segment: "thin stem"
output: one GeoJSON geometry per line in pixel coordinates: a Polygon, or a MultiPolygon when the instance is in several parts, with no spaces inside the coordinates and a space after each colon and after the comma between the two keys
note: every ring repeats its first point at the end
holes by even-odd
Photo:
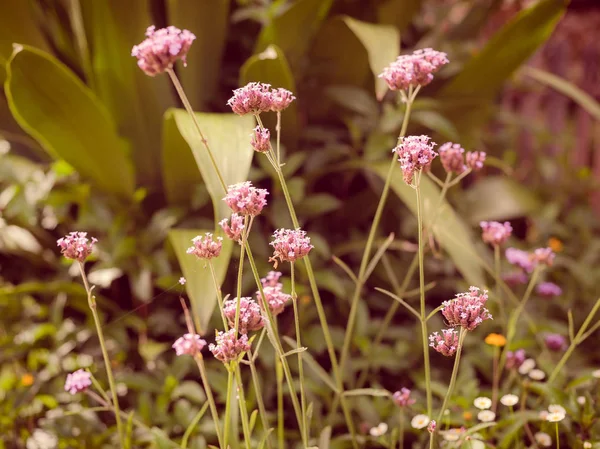
{"type": "MultiPolygon", "coordinates": [[[[501,316],[501,321],[503,330],[506,334],[506,325],[507,327],[506,318],[506,312],[503,299],[501,294],[501,290],[499,282],[495,282],[495,288],[496,300],[497,300],[501,316]]],[[[501,262],[500,245],[494,245],[494,265],[495,275],[496,279],[500,279],[501,275],[501,262]]]]}
{"type": "Polygon", "coordinates": [[[227,366],[228,375],[227,388],[226,399],[225,416],[223,438],[223,444],[222,449],[226,449],[228,448],[230,428],[231,412],[231,400],[234,374],[231,368],[227,366]]]}
{"type": "Polygon", "coordinates": [[[278,425],[277,429],[278,439],[278,449],[285,449],[285,445],[284,438],[285,434],[284,423],[284,410],[283,387],[283,379],[284,375],[281,361],[277,358],[275,367],[276,367],[277,395],[277,417],[278,425]]]}
{"type": "Polygon", "coordinates": [[[498,368],[500,355],[500,348],[497,346],[494,347],[493,364],[493,376],[492,399],[492,412],[496,413],[498,398],[499,381],[500,375],[498,368]]]}
{"type": "Polygon", "coordinates": [[[211,259],[209,258],[208,263],[213,281],[217,295],[217,299],[224,328],[224,331],[227,331],[229,328],[227,320],[224,313],[223,303],[222,292],[219,282],[217,280],[216,275],[213,264],[211,259]]]}
{"type": "Polygon", "coordinates": [[[254,358],[250,349],[247,354],[251,372],[253,384],[255,390],[256,396],[259,412],[263,426],[263,433],[266,440],[267,448],[271,449],[271,442],[269,428],[269,424],[266,412],[266,410],[261,390],[259,377],[257,372],[255,363],[254,358]]]}
{"type": "Polygon", "coordinates": [[[404,432],[405,420],[404,411],[402,408],[400,411],[400,418],[399,439],[399,449],[404,449],[404,432]]]}
{"type": "Polygon", "coordinates": [[[281,162],[280,153],[280,148],[281,126],[281,111],[277,111],[276,135],[276,157],[277,164],[279,167],[281,162]]]}
{"type": "Polygon", "coordinates": [[[227,191],[227,186],[222,176],[215,159],[206,139],[203,134],[198,121],[191,105],[179,80],[173,69],[171,68],[166,70],[185,108],[192,119],[192,120],[204,146],[208,154],[216,174],[225,192],[227,191]]]}
{"type": "Polygon", "coordinates": [[[557,449],[561,448],[560,447],[559,435],[558,422],[556,422],[556,439],[557,449]]]}
{"type": "Polygon", "coordinates": [[[202,382],[210,409],[214,424],[218,441],[221,447],[225,447],[221,430],[219,416],[213,394],[208,381],[206,370],[203,359],[201,353],[198,353],[194,358],[199,370],[202,382]]]}
{"type": "Polygon", "coordinates": [[[242,243],[240,246],[240,255],[238,271],[237,284],[237,300],[235,316],[235,335],[237,339],[239,328],[239,323],[241,304],[242,277],[243,275],[243,267],[245,255],[245,244],[247,240],[248,216],[245,216],[244,221],[244,226],[241,237],[242,243]]]}
{"type": "Polygon", "coordinates": [[[248,413],[243,384],[242,381],[240,368],[238,363],[234,362],[233,370],[235,374],[237,390],[238,402],[240,410],[242,425],[243,432],[245,441],[246,449],[251,449],[251,434],[249,424],[249,418],[248,413]]]}
{"type": "MultiPolygon", "coordinates": [[[[304,386],[304,375],[302,353],[298,352],[298,366],[300,386],[301,409],[302,413],[302,437],[305,448],[307,447],[308,441],[308,426],[306,412],[306,400],[304,386]]],[[[299,313],[298,311],[297,296],[295,288],[295,275],[294,262],[290,262],[291,270],[291,294],[294,312],[296,339],[296,346],[298,349],[302,347],[301,342],[299,313]]]]}
{"type": "Polygon", "coordinates": [[[459,334],[459,340],[458,347],[456,352],[454,365],[448,389],[438,416],[437,422],[441,422],[443,414],[454,391],[456,380],[457,378],[461,355],[464,342],[467,332],[467,330],[461,327],[459,334]]]}
{"type": "Polygon", "coordinates": [[[117,393],[109,356],[107,350],[101,324],[97,313],[95,297],[94,297],[85,272],[83,262],[78,263],[85,289],[87,293],[88,300],[88,304],[92,313],[96,328],[100,344],[112,397],[113,406],[115,410],[115,416],[120,443],[121,447],[124,448],[124,431],[121,419],[120,410],[117,393]]]}

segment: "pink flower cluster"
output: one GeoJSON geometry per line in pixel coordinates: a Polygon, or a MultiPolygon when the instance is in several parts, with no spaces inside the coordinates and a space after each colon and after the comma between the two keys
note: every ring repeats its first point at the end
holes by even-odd
{"type": "Polygon", "coordinates": [[[229,186],[227,193],[224,200],[233,212],[243,215],[255,216],[260,214],[262,210],[267,204],[266,195],[268,195],[268,191],[264,189],[260,189],[253,187],[251,181],[246,181],[233,185],[229,186]]]}
{"type": "Polygon", "coordinates": [[[405,407],[413,405],[417,401],[410,397],[411,393],[411,390],[403,387],[401,390],[397,391],[393,394],[392,399],[397,406],[401,407],[405,407]]]}
{"type": "Polygon", "coordinates": [[[243,231],[245,227],[244,222],[244,218],[236,213],[233,213],[230,218],[230,220],[226,219],[220,220],[219,224],[228,238],[241,244],[241,240],[243,231]]]}
{"type": "Polygon", "coordinates": [[[550,282],[543,282],[538,284],[536,288],[537,293],[541,296],[549,298],[552,297],[559,296],[563,293],[561,287],[554,283],[550,282]]]}
{"type": "Polygon", "coordinates": [[[385,80],[391,90],[406,90],[410,87],[424,86],[430,83],[433,79],[433,73],[437,72],[441,67],[449,62],[446,53],[436,51],[430,48],[425,48],[413,52],[412,54],[399,56],[396,60],[383,70],[379,77],[385,80]]]}
{"type": "Polygon", "coordinates": [[[415,172],[429,168],[433,160],[438,154],[433,150],[435,143],[430,142],[430,137],[424,135],[419,136],[410,136],[404,137],[399,145],[393,150],[396,154],[401,165],[404,181],[408,184],[412,183],[415,172]]]}
{"type": "Polygon", "coordinates": [[[295,99],[292,93],[286,89],[280,88],[272,89],[269,84],[251,82],[244,86],[233,91],[233,96],[228,100],[227,105],[231,107],[233,112],[239,115],[252,114],[256,115],[265,112],[271,111],[280,112],[287,108],[295,99]]]}
{"type": "Polygon", "coordinates": [[[177,356],[185,355],[189,355],[194,356],[200,353],[207,344],[205,340],[201,338],[201,336],[197,334],[186,333],[181,337],[176,340],[172,346],[173,350],[174,348],[177,356]]]}
{"type": "Polygon", "coordinates": [[[256,152],[265,153],[269,152],[271,147],[270,140],[270,131],[266,128],[262,128],[258,125],[253,131],[251,142],[252,147],[256,152]]]}
{"type": "Polygon", "coordinates": [[[526,354],[523,349],[519,349],[514,352],[510,351],[507,352],[507,356],[505,365],[507,369],[518,369],[522,365],[526,358],[526,354]]]}
{"type": "Polygon", "coordinates": [[[188,248],[186,252],[192,254],[201,259],[211,259],[219,256],[222,248],[222,237],[217,237],[215,241],[212,233],[206,233],[205,236],[197,236],[192,239],[193,246],[188,248]]]}
{"type": "Polygon", "coordinates": [[[478,171],[482,169],[484,165],[486,158],[486,153],[481,151],[476,151],[472,152],[467,152],[466,157],[466,163],[467,167],[474,171],[478,171]]]}
{"type": "MultiPolygon", "coordinates": [[[[261,279],[265,300],[273,317],[276,316],[283,312],[286,304],[291,299],[291,295],[287,294],[282,291],[283,285],[278,281],[282,274],[282,272],[270,271],[266,277],[261,279]]],[[[257,299],[262,306],[262,303],[260,295],[260,291],[256,292],[257,299]]]]}
{"type": "Polygon", "coordinates": [[[547,334],[544,338],[544,342],[547,348],[552,351],[562,351],[567,348],[567,343],[566,339],[563,335],[557,334],[547,334]]]}
{"type": "MultiPolygon", "coordinates": [[[[240,300],[239,325],[238,331],[242,334],[246,334],[250,331],[254,331],[262,329],[264,326],[264,320],[258,303],[249,297],[241,297],[240,300]]],[[[237,306],[237,298],[225,301],[223,308],[224,313],[231,327],[235,329],[235,322],[237,306]]]]}
{"type": "Polygon", "coordinates": [[[464,159],[464,155],[465,150],[459,144],[448,142],[439,147],[438,153],[445,172],[459,174],[465,171],[466,167],[464,159]]]}
{"type": "Polygon", "coordinates": [[[526,274],[521,271],[512,271],[514,272],[507,273],[502,275],[502,279],[510,286],[516,286],[524,284],[528,282],[528,278],[526,274]]]}
{"type": "Polygon", "coordinates": [[[429,346],[438,352],[445,356],[450,357],[454,355],[458,347],[459,341],[459,337],[458,333],[455,329],[451,328],[442,330],[442,336],[437,332],[433,332],[433,334],[429,336],[430,344],[429,346]]]}
{"type": "Polygon", "coordinates": [[[551,248],[538,248],[532,254],[515,248],[507,248],[505,255],[508,262],[513,265],[517,266],[527,273],[531,273],[536,266],[541,265],[552,266],[554,261],[555,255],[551,248]]]}
{"type": "Polygon", "coordinates": [[[57,240],[57,246],[59,246],[64,257],[83,263],[92,252],[94,244],[99,240],[93,237],[89,241],[86,232],[72,232],[57,240]]]}
{"type": "Polygon", "coordinates": [[[307,255],[314,246],[310,244],[310,237],[306,237],[306,232],[300,229],[290,230],[292,229],[278,229],[273,234],[273,240],[270,244],[274,249],[272,260],[280,259],[281,262],[293,262],[307,255]]]}
{"type": "Polygon", "coordinates": [[[151,26],[147,28],[146,34],[147,38],[142,42],[132,48],[132,55],[138,59],[138,65],[148,76],[154,76],[170,69],[177,60],[181,59],[185,67],[186,64],[186,56],[196,36],[188,30],[181,30],[173,26],[156,30],[155,26],[151,26]]]}
{"type": "Polygon", "coordinates": [[[497,246],[504,244],[512,234],[512,225],[508,222],[501,223],[494,221],[489,222],[487,221],[481,221],[480,225],[482,229],[482,238],[484,242],[497,246]]]}
{"type": "Polygon", "coordinates": [[[487,291],[480,292],[479,288],[471,286],[468,292],[457,294],[455,298],[449,301],[443,302],[443,306],[442,313],[450,326],[455,327],[460,326],[467,330],[472,331],[485,320],[493,318],[485,306],[488,299],[487,291]]]}
{"type": "Polygon", "coordinates": [[[86,390],[92,385],[91,376],[90,372],[80,369],[76,371],[67,375],[65,384],[64,389],[71,394],[75,394],[86,390]]]}
{"type": "Polygon", "coordinates": [[[225,332],[221,331],[216,335],[216,344],[210,343],[209,349],[217,359],[224,363],[228,363],[232,361],[238,360],[238,358],[250,349],[250,345],[248,342],[247,334],[241,334],[237,339],[236,336],[235,329],[231,329],[225,332]]]}
{"type": "Polygon", "coordinates": [[[555,253],[553,252],[551,248],[547,247],[545,248],[541,248],[535,249],[532,258],[535,263],[548,266],[549,268],[553,265],[555,257],[555,253]]]}

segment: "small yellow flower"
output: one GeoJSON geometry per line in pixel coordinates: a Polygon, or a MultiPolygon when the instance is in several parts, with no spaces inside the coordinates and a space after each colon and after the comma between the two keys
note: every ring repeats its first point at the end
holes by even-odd
{"type": "Polygon", "coordinates": [[[34,378],[32,374],[26,373],[21,378],[21,385],[26,387],[32,385],[34,381],[34,378]]]}
{"type": "Polygon", "coordinates": [[[548,241],[548,246],[555,252],[560,252],[562,251],[564,246],[561,240],[557,238],[553,237],[551,237],[548,241]]]}
{"type": "Polygon", "coordinates": [[[485,343],[489,345],[499,347],[503,347],[506,343],[506,339],[503,335],[495,333],[490,333],[485,339],[485,343]]]}

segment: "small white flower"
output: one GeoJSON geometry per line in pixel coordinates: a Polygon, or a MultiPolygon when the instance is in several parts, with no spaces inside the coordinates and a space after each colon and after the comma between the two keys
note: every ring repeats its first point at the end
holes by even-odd
{"type": "Polygon", "coordinates": [[[565,418],[565,414],[557,412],[550,412],[547,417],[546,420],[549,422],[557,422],[561,421],[565,418]]]}
{"type": "Polygon", "coordinates": [[[426,415],[420,414],[415,416],[414,416],[411,421],[411,426],[416,429],[420,429],[424,428],[429,424],[430,420],[428,416],[426,415]]]}
{"type": "Polygon", "coordinates": [[[524,375],[528,374],[531,370],[535,368],[536,364],[535,360],[530,358],[524,361],[518,369],[518,372],[523,375],[524,375]]]}
{"type": "Polygon", "coordinates": [[[586,401],[586,397],[584,396],[581,396],[577,397],[577,403],[582,406],[585,405],[586,401]]]}
{"type": "Polygon", "coordinates": [[[486,397],[479,397],[474,400],[474,406],[480,409],[481,410],[485,410],[490,408],[492,404],[492,400],[486,397]]]}
{"type": "Polygon", "coordinates": [[[566,415],[567,412],[566,412],[565,408],[560,405],[556,404],[551,404],[550,406],[549,404],[548,411],[551,413],[557,413],[561,414],[566,415]]]}
{"type": "Polygon", "coordinates": [[[375,437],[379,437],[383,435],[387,432],[389,426],[385,423],[383,422],[378,425],[378,426],[371,428],[369,432],[371,436],[375,437]]]}
{"type": "Polygon", "coordinates": [[[453,442],[458,441],[460,437],[463,432],[463,430],[458,428],[451,428],[453,429],[449,429],[446,431],[440,432],[442,435],[444,440],[446,441],[453,442]]]}
{"type": "Polygon", "coordinates": [[[583,448],[586,449],[590,449],[594,446],[591,445],[593,444],[588,441],[587,441],[583,443],[583,448]]]}
{"type": "Polygon", "coordinates": [[[532,369],[528,374],[531,379],[536,380],[543,380],[546,376],[546,375],[543,370],[537,369],[532,369]]]}
{"type": "Polygon", "coordinates": [[[543,410],[539,412],[539,419],[544,421],[546,420],[549,413],[547,410],[543,410]]]}
{"type": "Polygon", "coordinates": [[[41,429],[35,429],[30,437],[26,440],[26,449],[55,449],[58,444],[58,438],[53,434],[41,429]]]}
{"type": "Polygon", "coordinates": [[[551,439],[550,435],[544,432],[537,432],[534,436],[537,443],[538,444],[543,447],[550,447],[552,443],[552,439],[551,439]]]}
{"type": "Polygon", "coordinates": [[[600,379],[600,369],[598,369],[592,372],[592,376],[595,378],[600,379]]]}
{"type": "Polygon", "coordinates": [[[477,416],[480,421],[483,422],[491,422],[495,420],[496,415],[493,411],[489,410],[483,410],[479,412],[477,416]]]}
{"type": "Polygon", "coordinates": [[[185,277],[180,277],[178,281],[180,283],[178,284],[184,285],[186,284],[186,280],[185,277]]]}
{"type": "Polygon", "coordinates": [[[513,394],[508,394],[501,397],[500,401],[503,405],[508,406],[513,406],[517,404],[519,400],[518,396],[517,396],[513,394]]]}

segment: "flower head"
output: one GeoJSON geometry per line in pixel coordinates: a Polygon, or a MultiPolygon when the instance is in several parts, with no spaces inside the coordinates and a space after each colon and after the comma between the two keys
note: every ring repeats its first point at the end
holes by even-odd
{"type": "Polygon", "coordinates": [[[430,137],[424,135],[420,136],[411,136],[403,137],[401,143],[393,150],[396,154],[400,163],[404,180],[407,184],[411,184],[415,173],[421,170],[429,168],[433,160],[438,154],[433,150],[435,143],[430,142],[430,137]]]}
{"type": "Polygon", "coordinates": [[[262,210],[267,204],[266,195],[268,195],[268,191],[264,189],[260,189],[253,187],[251,181],[248,181],[229,186],[227,193],[224,200],[233,212],[243,215],[255,216],[260,214],[262,210]]]}
{"type": "Polygon", "coordinates": [[[547,334],[544,338],[544,342],[547,348],[552,351],[563,351],[567,346],[567,342],[565,337],[559,334],[547,334]]]}
{"type": "Polygon", "coordinates": [[[445,53],[439,52],[429,48],[414,51],[412,54],[399,56],[396,60],[383,70],[379,77],[385,80],[391,90],[405,90],[411,87],[424,86],[430,83],[433,79],[433,73],[437,72],[439,68],[449,62],[445,53]]]}
{"type": "Polygon", "coordinates": [[[59,246],[64,257],[83,263],[92,252],[94,244],[99,240],[93,237],[89,241],[86,232],[72,232],[57,240],[57,246],[59,246]]]}
{"type": "Polygon", "coordinates": [[[566,416],[564,413],[556,412],[551,412],[547,414],[546,420],[549,422],[558,422],[562,421],[565,417],[566,416]]]}
{"type": "MultiPolygon", "coordinates": [[[[291,299],[291,295],[287,294],[282,291],[283,285],[278,282],[282,272],[270,271],[265,278],[262,278],[261,281],[266,302],[272,315],[276,316],[283,312],[286,304],[291,299]]],[[[260,291],[257,291],[256,294],[258,302],[262,307],[263,303],[261,300],[260,291]]]]}
{"type": "Polygon", "coordinates": [[[276,88],[271,90],[271,110],[275,112],[280,112],[286,109],[296,98],[290,91],[282,88],[276,88]]]}
{"type": "Polygon", "coordinates": [[[64,388],[66,392],[67,391],[71,394],[75,394],[87,390],[92,384],[91,375],[88,371],[81,369],[76,371],[67,375],[67,376],[64,388]]]}
{"type": "Polygon", "coordinates": [[[534,262],[538,264],[545,265],[549,267],[553,265],[555,255],[551,248],[547,247],[545,248],[539,248],[535,250],[532,257],[534,262]]]}
{"type": "Polygon", "coordinates": [[[497,347],[503,347],[506,343],[506,339],[503,335],[494,333],[490,333],[484,340],[486,344],[497,347]]]}
{"type": "Polygon", "coordinates": [[[552,404],[548,406],[548,412],[551,413],[559,413],[565,415],[567,413],[565,408],[558,404],[552,404]]]}
{"type": "Polygon", "coordinates": [[[178,281],[179,284],[181,285],[185,285],[187,281],[186,281],[185,277],[180,277],[178,281]]]}
{"type": "Polygon", "coordinates": [[[493,318],[485,306],[488,299],[487,291],[480,292],[477,287],[471,286],[468,292],[457,294],[455,298],[449,301],[444,301],[443,306],[442,313],[450,326],[455,327],[459,326],[471,331],[475,329],[480,324],[485,320],[493,318]]]}
{"type": "Polygon", "coordinates": [[[428,432],[430,433],[434,433],[436,429],[437,425],[435,420],[431,420],[427,427],[428,432]]]}
{"type": "Polygon", "coordinates": [[[516,286],[526,284],[528,281],[528,277],[524,272],[520,271],[513,271],[513,272],[502,274],[502,278],[508,285],[512,286],[516,286]]]}
{"type": "Polygon", "coordinates": [[[529,253],[515,248],[506,248],[505,254],[507,261],[511,264],[517,266],[526,272],[529,273],[533,271],[534,265],[529,253]]]}
{"type": "Polygon", "coordinates": [[[482,221],[480,225],[482,229],[482,238],[484,242],[497,246],[504,244],[508,239],[511,235],[513,230],[511,224],[508,222],[501,223],[493,221],[492,222],[482,221]]]}
{"type": "Polygon", "coordinates": [[[511,407],[517,404],[519,400],[519,397],[513,394],[506,394],[500,398],[500,401],[503,405],[511,407]]]}
{"type": "Polygon", "coordinates": [[[26,449],[57,449],[59,442],[58,437],[54,434],[42,429],[34,429],[31,436],[27,438],[26,443],[26,449]]]}
{"type": "Polygon", "coordinates": [[[534,436],[535,439],[537,444],[543,447],[550,447],[552,444],[552,440],[549,434],[548,434],[544,432],[537,432],[534,436]]]}
{"type": "Polygon", "coordinates": [[[215,241],[212,233],[207,233],[203,236],[197,236],[192,239],[193,246],[189,247],[186,252],[192,254],[201,259],[211,259],[219,256],[222,246],[222,237],[217,237],[215,241]]]}
{"type": "Polygon", "coordinates": [[[546,376],[545,372],[539,369],[533,369],[529,371],[528,376],[532,379],[538,381],[539,381],[543,380],[546,376]]]}
{"type": "Polygon", "coordinates": [[[508,351],[505,365],[507,369],[518,368],[525,362],[526,356],[524,349],[518,349],[516,352],[508,351]]]}
{"type": "Polygon", "coordinates": [[[463,428],[451,428],[447,430],[440,432],[444,440],[450,442],[455,442],[459,440],[462,435],[465,431],[465,429],[463,428]]]}
{"type": "MultiPolygon", "coordinates": [[[[239,325],[239,332],[245,334],[251,331],[259,330],[264,327],[264,320],[259,306],[256,301],[249,297],[242,297],[240,300],[239,325]]],[[[237,298],[225,301],[223,309],[225,317],[226,316],[231,327],[235,327],[235,322],[237,306],[237,298]]]]}
{"type": "Polygon", "coordinates": [[[479,408],[481,410],[485,410],[489,409],[492,405],[492,402],[490,398],[484,397],[479,397],[475,399],[473,403],[475,407],[479,408]]]}
{"type": "Polygon", "coordinates": [[[369,430],[369,434],[374,437],[378,437],[382,436],[386,433],[388,429],[388,425],[386,423],[382,422],[378,425],[379,426],[373,427],[369,430]]]}
{"type": "Polygon", "coordinates": [[[535,368],[536,364],[535,360],[530,358],[528,358],[522,362],[518,369],[519,374],[524,375],[528,374],[530,372],[535,368]]]}
{"type": "Polygon", "coordinates": [[[481,422],[491,422],[495,420],[496,416],[496,415],[493,411],[489,410],[483,410],[479,412],[477,416],[478,418],[481,422]]]}
{"type": "Polygon", "coordinates": [[[252,148],[256,151],[262,153],[268,153],[271,147],[270,140],[270,133],[269,129],[258,126],[253,130],[251,144],[252,148]]]}
{"type": "Polygon", "coordinates": [[[147,28],[146,34],[147,38],[142,42],[132,48],[132,55],[138,59],[138,65],[147,75],[152,76],[162,73],[168,69],[172,68],[174,63],[180,58],[185,66],[186,64],[186,56],[196,36],[188,30],[181,30],[173,26],[156,30],[155,26],[151,26],[147,28]]]}
{"type": "Polygon", "coordinates": [[[403,387],[401,390],[397,391],[393,394],[392,399],[395,404],[400,407],[405,407],[413,405],[417,401],[410,397],[411,393],[411,390],[403,387]]]}
{"type": "Polygon", "coordinates": [[[476,151],[472,152],[466,152],[466,163],[467,167],[474,171],[478,171],[482,169],[486,158],[486,153],[481,151],[476,151]]]}
{"type": "Polygon", "coordinates": [[[233,91],[233,96],[228,100],[227,105],[231,107],[233,112],[239,115],[252,114],[258,114],[270,111],[272,107],[272,96],[269,84],[251,82],[244,86],[233,91]]]}
{"type": "Polygon", "coordinates": [[[189,355],[194,356],[200,353],[206,345],[206,341],[196,334],[186,333],[181,337],[176,340],[172,346],[173,350],[174,348],[177,356],[185,355],[189,355]]]}
{"type": "Polygon", "coordinates": [[[429,424],[430,420],[430,418],[426,415],[420,414],[415,416],[414,416],[411,421],[411,426],[416,429],[420,429],[424,428],[429,424]]]}
{"type": "Polygon", "coordinates": [[[224,219],[219,222],[219,224],[228,238],[241,244],[241,240],[243,231],[245,227],[244,222],[244,218],[240,215],[234,212],[229,219],[224,219]]]}
{"type": "Polygon", "coordinates": [[[225,332],[221,331],[216,335],[216,344],[210,344],[209,349],[217,359],[224,363],[228,363],[237,359],[244,353],[250,349],[250,345],[248,342],[247,334],[241,334],[237,339],[236,336],[235,329],[231,329],[225,332]]]}
{"type": "Polygon", "coordinates": [[[439,147],[438,151],[444,170],[448,173],[452,173],[459,174],[465,171],[466,167],[464,160],[464,150],[459,144],[448,142],[439,147]]]}
{"type": "Polygon", "coordinates": [[[278,259],[281,261],[293,262],[307,255],[314,246],[310,244],[310,237],[306,237],[306,232],[300,229],[290,230],[292,229],[278,229],[273,234],[273,240],[270,244],[275,249],[272,257],[273,261],[278,259]]]}
{"type": "Polygon", "coordinates": [[[550,282],[542,282],[536,286],[536,290],[539,295],[548,298],[562,295],[562,289],[557,284],[550,282]]]}
{"type": "Polygon", "coordinates": [[[458,347],[459,339],[458,332],[453,328],[449,329],[442,330],[442,335],[440,336],[438,332],[432,332],[434,333],[428,337],[430,342],[429,346],[433,348],[438,352],[444,355],[449,357],[454,355],[458,347]]]}

